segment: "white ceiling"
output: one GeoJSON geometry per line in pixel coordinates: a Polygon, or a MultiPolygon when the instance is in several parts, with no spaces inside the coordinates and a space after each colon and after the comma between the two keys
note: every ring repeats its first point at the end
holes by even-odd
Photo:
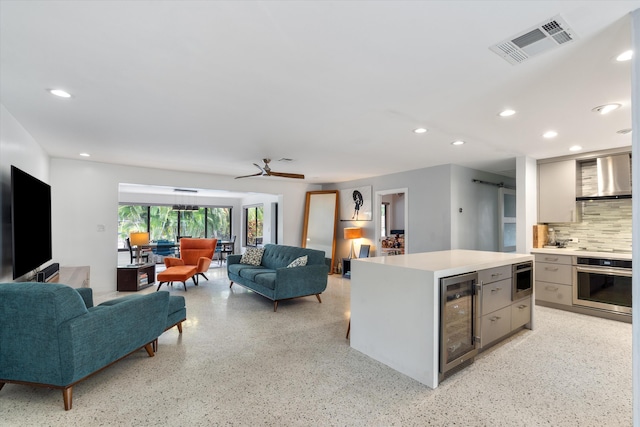
{"type": "Polygon", "coordinates": [[[449,163],[507,174],[514,169],[514,156],[545,158],[570,154],[567,148],[578,143],[588,151],[632,145],[630,135],[621,136],[615,131],[631,127],[631,62],[617,63],[612,58],[632,46],[629,13],[640,6],[640,1],[175,1],[0,1],[0,101],[52,157],[77,158],[80,152],[90,152],[92,161],[238,176],[254,173],[264,157],[273,159],[271,166],[275,171],[305,174],[310,183],[338,182],[449,163]],[[575,32],[578,40],[512,66],[488,48],[559,13],[575,32]],[[611,102],[621,103],[624,107],[604,117],[591,112],[592,107],[611,102]],[[63,88],[74,95],[70,100],[49,95],[48,88],[63,88]],[[500,118],[496,114],[507,106],[518,111],[514,117],[500,118]],[[543,140],[541,133],[552,128],[560,133],[554,140],[543,140]],[[430,131],[420,136],[411,130],[424,125],[430,131]],[[468,143],[457,147],[449,143],[460,138],[468,143]]]}

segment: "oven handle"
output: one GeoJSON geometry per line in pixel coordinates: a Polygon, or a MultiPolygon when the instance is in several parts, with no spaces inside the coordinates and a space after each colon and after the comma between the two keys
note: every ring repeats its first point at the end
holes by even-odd
{"type": "Polygon", "coordinates": [[[605,268],[592,268],[579,266],[575,266],[576,271],[579,272],[600,274],[621,276],[628,277],[632,277],[632,271],[629,269],[605,268]]]}

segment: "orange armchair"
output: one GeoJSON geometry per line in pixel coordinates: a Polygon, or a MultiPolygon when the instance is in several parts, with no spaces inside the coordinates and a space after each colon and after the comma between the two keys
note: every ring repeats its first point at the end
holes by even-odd
{"type": "Polygon", "coordinates": [[[207,281],[208,279],[204,273],[208,270],[212,260],[217,243],[217,239],[193,238],[180,238],[180,258],[170,257],[165,257],[164,262],[166,267],[179,266],[187,265],[196,267],[196,276],[194,276],[197,281],[197,276],[202,275],[207,281]]]}

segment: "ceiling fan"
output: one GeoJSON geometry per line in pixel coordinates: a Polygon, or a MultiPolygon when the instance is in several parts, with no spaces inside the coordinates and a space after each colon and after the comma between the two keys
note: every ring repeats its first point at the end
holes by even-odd
{"type": "Polygon", "coordinates": [[[299,174],[278,172],[272,171],[269,166],[270,159],[263,158],[264,166],[262,167],[255,163],[252,163],[261,171],[254,174],[236,177],[235,179],[250,177],[257,176],[274,176],[288,178],[301,179],[305,178],[303,174],[299,174]]]}

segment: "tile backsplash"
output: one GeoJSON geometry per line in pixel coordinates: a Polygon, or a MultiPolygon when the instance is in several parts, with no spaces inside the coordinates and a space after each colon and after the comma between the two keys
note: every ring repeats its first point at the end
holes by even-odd
{"type": "Polygon", "coordinates": [[[578,238],[578,243],[571,242],[567,245],[571,248],[585,247],[590,248],[597,248],[607,250],[630,250],[632,243],[632,199],[619,199],[615,200],[601,200],[577,202],[578,212],[580,212],[580,221],[573,223],[556,223],[547,225],[555,230],[556,238],[561,240],[572,238],[578,238]]]}

